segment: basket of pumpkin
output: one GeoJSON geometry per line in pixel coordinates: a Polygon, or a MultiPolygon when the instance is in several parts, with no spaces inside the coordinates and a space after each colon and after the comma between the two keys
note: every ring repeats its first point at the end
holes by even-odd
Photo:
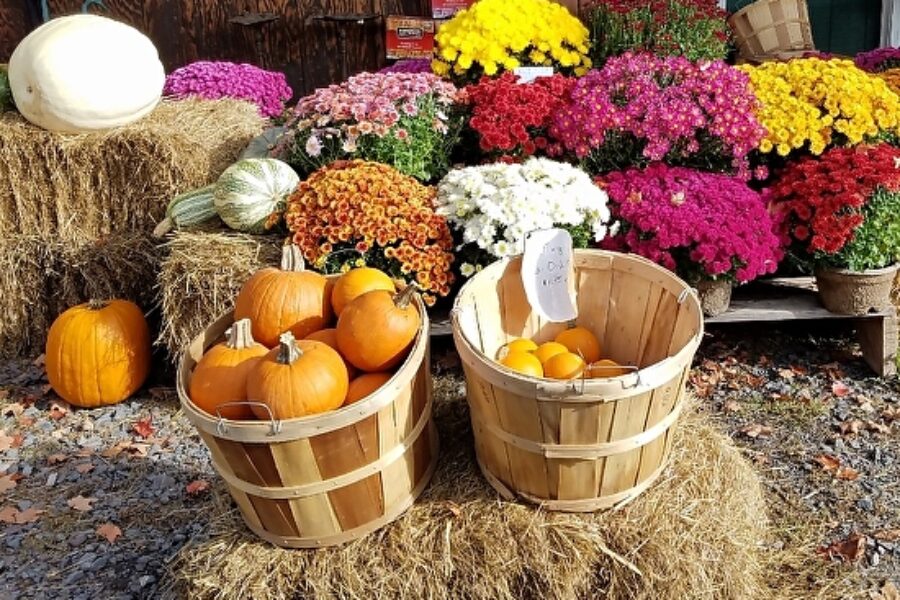
{"type": "Polygon", "coordinates": [[[476,274],[462,287],[451,312],[454,340],[464,368],[478,463],[488,482],[505,497],[539,503],[549,510],[586,512],[619,506],[636,498],[661,475],[667,463],[674,426],[683,407],[688,371],[703,334],[703,318],[698,298],[688,285],[669,271],[641,257],[597,250],[574,250],[574,299],[578,317],[571,323],[548,322],[530,307],[522,280],[521,256],[495,262],[476,274]]]}
{"type": "Polygon", "coordinates": [[[340,544],[360,537],[398,518],[423,490],[433,473],[437,456],[437,435],[433,424],[427,312],[413,285],[398,291],[389,275],[368,266],[329,276],[305,270],[301,250],[292,244],[284,246],[281,267],[258,270],[240,289],[233,312],[224,315],[191,342],[178,366],[177,387],[182,406],[211,452],[213,466],[223,478],[248,527],[261,538],[283,547],[313,548],[340,544]]]}

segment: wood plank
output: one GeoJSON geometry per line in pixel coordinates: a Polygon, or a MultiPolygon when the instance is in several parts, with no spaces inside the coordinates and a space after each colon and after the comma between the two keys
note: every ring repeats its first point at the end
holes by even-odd
{"type": "Polygon", "coordinates": [[[480,417],[472,417],[473,428],[475,435],[476,449],[480,460],[495,476],[509,486],[514,485],[510,465],[510,458],[507,452],[506,444],[497,438],[490,432],[484,428],[484,424],[491,423],[499,426],[500,422],[492,389],[487,383],[476,377],[475,373],[464,366],[468,401],[480,417]]]}
{"type": "Polygon", "coordinates": [[[898,327],[897,318],[895,314],[876,319],[862,319],[857,322],[857,333],[861,346],[864,359],[877,374],[882,377],[896,374],[897,370],[896,363],[898,347],[898,327]]]}
{"type": "MultiPolygon", "coordinates": [[[[647,420],[645,424],[645,430],[651,428],[671,413],[685,385],[688,368],[683,373],[668,383],[654,390],[650,404],[647,420]]],[[[645,445],[642,449],[639,469],[634,484],[639,484],[655,471],[662,463],[665,454],[667,433],[664,432],[661,436],[645,445]]]]}
{"type": "Polygon", "coordinates": [[[577,324],[588,329],[597,336],[601,349],[601,354],[605,356],[607,346],[606,333],[608,316],[610,308],[610,290],[612,282],[612,271],[608,269],[580,269],[577,276],[578,288],[577,304],[578,312],[577,324]]]}
{"type": "MultiPolygon", "coordinates": [[[[501,428],[509,433],[518,437],[536,442],[542,440],[543,433],[537,399],[529,399],[495,387],[492,389],[501,428]]],[[[515,489],[542,498],[550,498],[550,493],[546,461],[542,455],[521,449],[510,444],[505,444],[510,463],[510,469],[515,489]]]]}
{"type": "Polygon", "coordinates": [[[838,314],[830,312],[820,305],[816,296],[803,294],[784,298],[747,300],[733,299],[729,310],[724,314],[706,319],[706,323],[732,323],[762,321],[815,320],[821,319],[838,320],[876,318],[891,314],[891,310],[859,316],[838,314]]]}
{"type": "MultiPolygon", "coordinates": [[[[308,439],[300,439],[289,442],[274,444],[270,446],[279,474],[284,486],[294,486],[323,480],[310,444],[308,439]]],[[[320,536],[338,533],[343,531],[326,493],[301,498],[291,499],[288,503],[301,536],[320,536]]]]}
{"type": "MultiPolygon", "coordinates": [[[[620,454],[607,457],[600,489],[600,496],[612,495],[626,490],[634,486],[634,482],[640,465],[641,453],[642,449],[638,448],[620,454]]],[[[618,441],[640,433],[644,430],[652,392],[639,395],[617,401],[615,416],[609,441],[618,441]]]]}
{"type": "Polygon", "coordinates": [[[651,281],[637,278],[625,271],[613,270],[609,313],[604,338],[605,342],[604,357],[610,358],[623,365],[635,365],[638,361],[639,346],[640,340],[633,330],[636,324],[643,322],[650,294],[651,281]]]}
{"type": "MultiPolygon", "coordinates": [[[[612,408],[612,403],[602,404],[566,404],[560,408],[560,444],[578,445],[598,443],[601,437],[601,408],[606,407],[612,408]]],[[[563,500],[583,499],[596,497],[599,488],[600,474],[597,460],[577,460],[571,459],[559,461],[558,490],[558,499],[563,500]]],[[[608,430],[602,434],[608,436],[608,430]]]]}

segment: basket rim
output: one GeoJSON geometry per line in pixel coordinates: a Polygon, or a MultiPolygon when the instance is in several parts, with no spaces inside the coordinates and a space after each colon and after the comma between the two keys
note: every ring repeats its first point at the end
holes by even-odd
{"type": "MultiPolygon", "coordinates": [[[[378,412],[395,401],[396,397],[415,377],[426,358],[430,344],[429,319],[425,305],[420,296],[415,295],[414,300],[421,317],[415,340],[409,354],[387,382],[374,393],[362,400],[327,412],[288,419],[274,420],[240,420],[228,419],[205,412],[192,402],[187,391],[188,379],[196,364],[191,355],[191,347],[203,342],[210,330],[217,328],[224,332],[224,328],[233,321],[233,311],[226,312],[199,334],[183,349],[176,375],[176,389],[180,403],[186,415],[195,427],[220,438],[243,442],[258,443],[278,442],[310,437],[331,432],[356,423],[378,412]]],[[[203,353],[223,339],[221,332],[204,344],[203,353]]]]}
{"type": "Polygon", "coordinates": [[[685,301],[693,303],[699,319],[699,329],[686,344],[673,355],[624,375],[599,379],[579,378],[568,380],[555,380],[522,374],[496,362],[484,353],[463,331],[459,321],[460,314],[466,310],[461,303],[466,290],[479,276],[504,269],[521,255],[501,259],[489,265],[471,277],[462,287],[456,297],[451,314],[451,319],[454,339],[461,359],[471,358],[497,374],[497,380],[492,382],[502,386],[501,379],[522,387],[527,386],[533,387],[536,399],[549,401],[582,402],[612,401],[649,391],[671,380],[676,368],[681,369],[689,365],[704,336],[704,319],[698,296],[693,288],[670,271],[638,255],[595,249],[574,249],[575,256],[588,254],[638,262],[655,270],[662,276],[679,285],[687,295],[685,301]]]}

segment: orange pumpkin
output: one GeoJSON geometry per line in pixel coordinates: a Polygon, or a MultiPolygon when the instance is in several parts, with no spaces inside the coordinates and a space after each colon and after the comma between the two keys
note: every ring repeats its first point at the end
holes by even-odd
{"type": "Polygon", "coordinates": [[[395,295],[381,289],[368,292],[350,302],[340,315],[337,325],[337,341],[340,352],[352,364],[363,371],[370,372],[388,371],[405,359],[416,337],[421,321],[417,308],[411,301],[415,290],[414,286],[409,286],[403,291],[395,295]]]}
{"type": "Polygon", "coordinates": [[[392,293],[396,291],[394,282],[385,272],[369,267],[353,268],[339,277],[335,283],[331,298],[332,307],[335,315],[340,315],[343,310],[351,301],[367,292],[375,290],[384,290],[392,293]]]}
{"type": "MultiPolygon", "coordinates": [[[[319,341],[325,344],[339,352],[336,336],[336,328],[326,328],[312,333],[306,336],[304,339],[319,341]]],[[[348,374],[351,380],[357,375],[357,369],[344,358],[345,365],[348,370],[348,374]]]]}
{"type": "Polygon", "coordinates": [[[516,350],[507,350],[505,349],[501,351],[499,363],[517,372],[527,375],[537,377],[544,377],[543,368],[539,359],[533,353],[516,350]]]}
{"type": "Polygon", "coordinates": [[[381,372],[377,373],[365,373],[354,379],[350,383],[346,399],[344,405],[351,404],[365,398],[379,389],[393,377],[393,373],[387,372],[381,372]]]}
{"type": "Polygon", "coordinates": [[[578,378],[584,373],[585,367],[585,362],[580,356],[571,352],[565,352],[552,356],[544,365],[544,373],[545,377],[553,379],[568,380],[578,378]]]}
{"type": "Polygon", "coordinates": [[[602,359],[588,366],[588,372],[587,376],[593,378],[610,378],[628,374],[631,370],[620,365],[616,362],[610,359],[602,359]]]}
{"type": "Polygon", "coordinates": [[[189,395],[192,402],[199,408],[210,414],[219,415],[227,419],[241,420],[254,418],[254,414],[249,405],[219,406],[220,404],[246,402],[247,398],[247,379],[249,374],[260,359],[268,353],[269,349],[253,340],[250,320],[242,319],[235,322],[226,334],[227,340],[210,348],[203,356],[194,369],[189,386],[189,395]]]}
{"type": "Polygon", "coordinates": [[[503,346],[498,353],[498,358],[505,351],[510,351],[533,352],[538,349],[538,344],[532,340],[525,338],[517,338],[512,340],[503,346]]]}
{"type": "MultiPolygon", "coordinates": [[[[248,400],[262,403],[269,407],[273,419],[287,419],[325,412],[340,407],[346,398],[349,385],[349,378],[343,360],[337,351],[321,342],[310,340],[296,340],[289,330],[279,337],[279,345],[270,351],[255,366],[248,377],[247,390],[248,400]]],[[[269,419],[269,414],[263,407],[252,406],[253,411],[260,419],[269,419]]]]}
{"type": "Polygon", "coordinates": [[[234,312],[235,319],[250,318],[253,336],[268,348],[277,345],[281,333],[290,330],[296,338],[301,338],[325,326],[331,319],[330,291],[332,286],[329,280],[320,274],[304,270],[305,264],[299,247],[291,244],[284,246],[280,268],[265,268],[255,273],[242,287],[237,297],[234,312]]]}
{"type": "Polygon", "coordinates": [[[534,355],[538,358],[542,365],[546,364],[547,361],[555,355],[567,352],[568,350],[565,346],[557,342],[545,342],[538,347],[534,352],[534,355]]]}
{"type": "Polygon", "coordinates": [[[45,352],[45,365],[50,386],[61,398],[76,406],[89,408],[114,404],[124,400],[133,394],[143,385],[150,371],[151,347],[149,327],[140,308],[132,302],[117,299],[108,301],[93,301],[70,308],[61,314],[50,327],[45,352]]]}
{"type": "Polygon", "coordinates": [[[601,350],[599,342],[597,338],[591,331],[584,327],[580,326],[576,326],[567,329],[561,332],[556,336],[555,341],[564,345],[571,352],[579,355],[588,363],[592,363],[598,361],[601,356],[601,350]]]}

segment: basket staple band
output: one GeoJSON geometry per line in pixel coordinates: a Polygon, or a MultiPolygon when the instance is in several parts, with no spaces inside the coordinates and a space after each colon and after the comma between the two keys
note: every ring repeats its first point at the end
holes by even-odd
{"type": "Polygon", "coordinates": [[[479,423],[474,426],[482,428],[503,441],[518,448],[535,454],[539,454],[548,459],[580,459],[587,460],[601,458],[623,453],[646,445],[665,433],[677,419],[683,407],[684,401],[680,399],[669,414],[652,427],[634,436],[613,442],[600,443],[589,445],[567,445],[540,443],[513,435],[492,423],[486,421],[484,415],[470,407],[470,411],[479,423]]]}
{"type": "Polygon", "coordinates": [[[350,485],[384,470],[388,465],[403,457],[408,449],[415,443],[430,420],[433,400],[429,397],[415,426],[407,437],[388,452],[375,461],[336,477],[327,480],[289,487],[269,487],[257,486],[237,477],[221,466],[212,458],[213,467],[228,484],[248,494],[262,498],[281,499],[298,498],[312,496],[350,485]]]}

